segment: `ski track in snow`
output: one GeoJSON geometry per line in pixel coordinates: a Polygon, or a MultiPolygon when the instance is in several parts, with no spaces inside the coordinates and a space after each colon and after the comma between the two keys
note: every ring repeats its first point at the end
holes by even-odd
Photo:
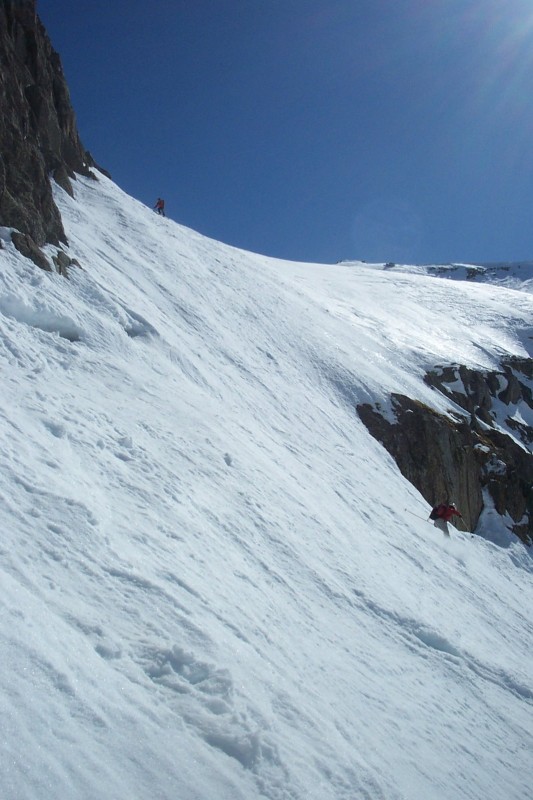
{"type": "Polygon", "coordinates": [[[219,244],[157,216],[104,180],[77,180],[75,200],[56,190],[72,250],[84,269],[71,271],[70,281],[34,269],[9,246],[0,251],[0,368],[2,376],[0,505],[5,525],[0,548],[1,578],[2,711],[6,746],[0,758],[0,794],[8,800],[148,798],[310,800],[493,800],[527,800],[531,783],[532,703],[530,618],[532,558],[517,541],[504,548],[457,532],[445,543],[425,521],[426,505],[356,418],[354,406],[401,390],[443,411],[447,404],[420,380],[427,367],[456,362],[494,369],[501,354],[526,355],[533,322],[533,300],[527,292],[450,281],[361,265],[322,266],[279,262],[219,244]]]}

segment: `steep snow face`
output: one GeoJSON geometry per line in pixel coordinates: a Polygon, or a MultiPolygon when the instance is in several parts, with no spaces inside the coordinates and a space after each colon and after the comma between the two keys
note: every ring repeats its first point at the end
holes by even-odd
{"type": "Polygon", "coordinates": [[[16,800],[120,798],[210,800],[373,800],[526,799],[531,791],[532,695],[531,556],[518,541],[506,550],[458,531],[447,541],[426,521],[429,508],[355,416],[354,405],[399,391],[441,408],[446,403],[421,382],[426,368],[446,361],[493,369],[502,355],[528,356],[533,322],[533,300],[528,293],[358,265],[319,266],[275,261],[221,245],[157,216],[107,181],[77,180],[74,199],[56,190],[72,254],[83,264],[68,281],[29,266],[8,243],[0,253],[0,394],[1,614],[1,709],[0,796],[16,800]]]}

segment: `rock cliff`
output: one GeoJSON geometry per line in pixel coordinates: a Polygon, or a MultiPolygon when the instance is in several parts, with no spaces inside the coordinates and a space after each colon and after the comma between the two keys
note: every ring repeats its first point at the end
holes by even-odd
{"type": "MultiPolygon", "coordinates": [[[[38,247],[46,243],[56,244],[65,243],[66,239],[60,215],[53,199],[50,182],[50,176],[67,191],[72,192],[71,180],[76,174],[91,175],[90,168],[95,165],[90,155],[84,149],[77,131],[76,121],[59,56],[53,49],[37,13],[35,0],[0,0],[0,224],[20,231],[17,246],[38,264],[40,259],[38,247]]],[[[44,261],[38,265],[46,268],[47,262],[42,253],[44,261]]]]}
{"type": "Polygon", "coordinates": [[[401,472],[420,492],[430,505],[444,501],[455,501],[461,510],[468,530],[475,531],[484,507],[492,507],[504,518],[506,526],[526,544],[531,545],[533,533],[533,455],[530,448],[533,438],[533,397],[530,383],[533,377],[533,361],[529,359],[515,359],[501,363],[501,372],[481,372],[458,365],[435,368],[426,375],[426,382],[451,401],[449,415],[444,415],[404,395],[392,395],[393,420],[376,405],[365,404],[358,407],[359,416],[373,436],[380,441],[396,461],[401,472]]]}

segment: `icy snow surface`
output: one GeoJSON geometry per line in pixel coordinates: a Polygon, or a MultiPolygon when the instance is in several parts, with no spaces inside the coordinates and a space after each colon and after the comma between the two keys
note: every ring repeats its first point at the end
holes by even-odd
{"type": "Polygon", "coordinates": [[[0,504],[3,522],[0,543],[1,724],[0,797],[4,800],[360,800],[525,800],[532,796],[532,556],[517,539],[503,547],[456,530],[448,542],[427,522],[428,506],[357,419],[357,402],[386,401],[390,391],[405,393],[444,410],[447,403],[421,381],[426,368],[459,362],[492,370],[502,355],[528,356],[532,346],[533,296],[527,291],[464,280],[444,281],[423,270],[356,263],[327,266],[276,261],[219,244],[158,216],[103,179],[76,181],[74,199],[56,189],[71,249],[84,269],[72,269],[70,280],[41,271],[17,254],[6,235],[0,255],[0,504]]]}

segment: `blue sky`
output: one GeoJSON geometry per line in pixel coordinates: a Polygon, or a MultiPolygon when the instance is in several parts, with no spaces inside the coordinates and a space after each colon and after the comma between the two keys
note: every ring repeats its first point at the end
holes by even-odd
{"type": "Polygon", "coordinates": [[[298,260],[333,262],[342,259],[407,262],[520,260],[533,258],[533,0],[150,0],[38,0],[38,12],[63,63],[84,144],[121,187],[150,206],[164,196],[170,217],[214,238],[259,253],[298,260]]]}

